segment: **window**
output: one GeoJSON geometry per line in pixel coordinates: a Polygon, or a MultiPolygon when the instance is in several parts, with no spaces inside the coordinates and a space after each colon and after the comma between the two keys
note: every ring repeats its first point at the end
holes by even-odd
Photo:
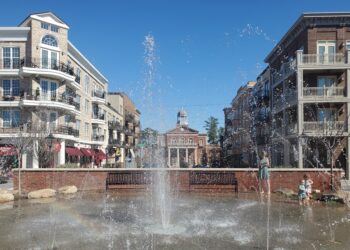
{"type": "Polygon", "coordinates": [[[202,146],[203,146],[203,140],[201,138],[199,141],[199,145],[202,146]]]}
{"type": "Polygon", "coordinates": [[[327,63],[334,63],[335,59],[336,47],[336,42],[334,41],[317,41],[317,47],[318,59],[318,63],[322,63],[320,64],[327,63]]]}
{"type": "Polygon", "coordinates": [[[53,69],[57,70],[58,69],[58,65],[59,55],[57,51],[53,51],[45,49],[42,49],[41,52],[41,67],[47,69],[53,69]]]}
{"type": "Polygon", "coordinates": [[[87,115],[89,112],[89,105],[90,105],[89,101],[85,99],[85,111],[87,115]]]}
{"type": "Polygon", "coordinates": [[[81,71],[78,67],[76,70],[76,76],[75,81],[80,84],[80,79],[81,71]]]}
{"type": "Polygon", "coordinates": [[[58,44],[56,38],[50,35],[47,35],[43,37],[42,40],[42,44],[44,44],[54,47],[58,47],[58,44]]]}
{"type": "Polygon", "coordinates": [[[59,29],[58,26],[55,25],[51,25],[51,31],[56,32],[58,32],[59,29]]]}
{"type": "Polygon", "coordinates": [[[89,124],[87,123],[85,123],[85,129],[84,127],[85,136],[88,136],[89,134],[89,124]]]}
{"type": "Polygon", "coordinates": [[[41,22],[41,28],[43,29],[50,30],[54,32],[58,32],[59,31],[59,27],[55,25],[43,22],[41,22]]]}
{"type": "Polygon", "coordinates": [[[191,138],[189,138],[188,142],[190,143],[188,144],[193,144],[193,139],[191,138]]]}
{"type": "Polygon", "coordinates": [[[76,122],[76,130],[78,130],[79,132],[80,128],[80,120],[77,119],[76,122]]]}
{"type": "Polygon", "coordinates": [[[71,119],[70,115],[66,115],[64,116],[65,122],[65,126],[69,126],[69,123],[71,119]]]}
{"type": "Polygon", "coordinates": [[[49,126],[50,130],[55,130],[57,123],[56,125],[57,121],[57,113],[55,112],[51,112],[49,118],[50,116],[49,126]]]}
{"type": "Polygon", "coordinates": [[[20,112],[15,110],[5,110],[2,112],[3,118],[3,127],[5,128],[18,127],[20,124],[20,112]]]}
{"type": "Polygon", "coordinates": [[[41,22],[41,28],[44,29],[48,30],[49,28],[49,24],[44,22],[41,22]]]}
{"type": "Polygon", "coordinates": [[[85,78],[85,93],[88,94],[89,94],[89,93],[90,85],[89,87],[90,83],[90,79],[89,76],[86,75],[85,78]]]}
{"type": "Polygon", "coordinates": [[[2,81],[3,83],[3,96],[19,96],[19,87],[20,83],[19,80],[9,79],[7,79],[2,81]]]}
{"type": "Polygon", "coordinates": [[[46,80],[42,80],[40,81],[41,89],[41,100],[50,100],[55,101],[57,96],[57,83],[52,81],[46,80]]]}
{"type": "Polygon", "coordinates": [[[350,50],[350,41],[346,41],[346,49],[349,50],[350,50]]]}
{"type": "Polygon", "coordinates": [[[18,69],[20,65],[20,48],[18,47],[7,47],[3,48],[3,68],[6,69],[18,69]]]}

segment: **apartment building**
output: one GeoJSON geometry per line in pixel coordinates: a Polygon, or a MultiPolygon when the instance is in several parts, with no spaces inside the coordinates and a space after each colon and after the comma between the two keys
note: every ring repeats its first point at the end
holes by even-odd
{"type": "Polygon", "coordinates": [[[233,99],[230,107],[224,109],[225,119],[225,138],[223,142],[223,155],[225,164],[229,167],[233,167],[238,168],[251,166],[253,162],[253,156],[251,138],[252,133],[251,129],[252,125],[252,116],[250,104],[253,89],[256,84],[254,81],[249,81],[247,84],[239,88],[236,95],[233,99]]]}
{"type": "Polygon", "coordinates": [[[270,98],[270,69],[267,67],[258,77],[255,85],[252,90],[250,98],[250,106],[251,120],[250,127],[252,144],[253,157],[252,166],[257,166],[257,158],[260,152],[264,151],[268,152],[270,149],[271,123],[270,98]]]}
{"type": "Polygon", "coordinates": [[[107,164],[112,165],[116,167],[124,167],[125,159],[125,145],[124,122],[124,112],[123,97],[120,93],[116,92],[109,92],[108,95],[107,115],[108,119],[108,136],[109,134],[108,143],[108,152],[109,156],[107,164]]]}
{"type": "Polygon", "coordinates": [[[137,108],[135,104],[127,94],[120,92],[109,92],[108,95],[108,99],[111,107],[118,111],[118,113],[123,117],[118,120],[118,128],[120,124],[121,129],[117,135],[117,145],[121,145],[121,158],[123,163],[125,167],[136,167],[141,164],[136,162],[136,157],[138,146],[136,145],[140,144],[140,131],[141,127],[140,118],[141,112],[137,108]]]}
{"type": "Polygon", "coordinates": [[[335,167],[344,168],[349,179],[349,164],[350,144],[349,137],[350,89],[350,13],[305,13],[300,17],[282,38],[265,59],[271,71],[271,97],[272,131],[271,154],[273,167],[287,167],[312,168],[335,167]]]}
{"type": "Polygon", "coordinates": [[[106,116],[106,95],[108,87],[108,80],[101,73],[69,40],[69,26],[52,12],[45,12],[30,15],[16,27],[0,27],[0,115],[0,142],[2,147],[15,147],[14,138],[33,138],[33,148],[24,152],[21,158],[23,167],[33,168],[44,167],[55,167],[70,162],[86,167],[99,166],[106,159],[105,152],[108,141],[108,124],[106,116]],[[46,162],[39,159],[46,152],[50,156],[46,162]],[[44,138],[50,138],[50,142],[44,138]]]}

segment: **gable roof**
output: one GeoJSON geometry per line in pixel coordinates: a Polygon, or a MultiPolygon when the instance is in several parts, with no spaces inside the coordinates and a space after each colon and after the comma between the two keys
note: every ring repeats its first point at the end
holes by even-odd
{"type": "Polygon", "coordinates": [[[65,22],[52,12],[50,11],[46,12],[34,13],[30,15],[23,21],[18,25],[20,26],[24,25],[31,19],[33,19],[56,25],[56,26],[64,28],[69,29],[69,27],[65,22]]]}
{"type": "Polygon", "coordinates": [[[166,134],[198,134],[198,131],[194,129],[188,127],[182,126],[178,126],[180,127],[177,127],[166,132],[166,134]]]}

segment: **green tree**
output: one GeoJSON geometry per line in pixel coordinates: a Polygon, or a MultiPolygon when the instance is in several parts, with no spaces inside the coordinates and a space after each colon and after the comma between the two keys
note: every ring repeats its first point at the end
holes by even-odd
{"type": "Polygon", "coordinates": [[[157,141],[158,131],[151,128],[145,128],[145,129],[141,131],[140,135],[141,143],[145,145],[153,145],[157,144],[157,141]]]}
{"type": "Polygon", "coordinates": [[[206,129],[208,137],[208,143],[211,144],[215,144],[217,143],[219,138],[218,133],[218,119],[214,117],[210,116],[205,122],[205,124],[204,128],[206,129]]]}

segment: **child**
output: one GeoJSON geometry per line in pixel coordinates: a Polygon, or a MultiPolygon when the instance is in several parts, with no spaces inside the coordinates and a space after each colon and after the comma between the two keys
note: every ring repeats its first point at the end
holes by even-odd
{"type": "Polygon", "coordinates": [[[313,182],[307,174],[305,174],[304,177],[305,186],[305,190],[307,198],[308,199],[312,198],[311,197],[312,190],[312,186],[313,182]]]}
{"type": "Polygon", "coordinates": [[[302,179],[300,182],[298,194],[299,203],[300,205],[304,205],[306,204],[306,200],[307,196],[306,197],[305,181],[302,179]]]}
{"type": "Polygon", "coordinates": [[[270,185],[269,170],[268,170],[270,163],[269,165],[269,160],[266,152],[264,150],[260,155],[259,169],[258,174],[259,187],[259,191],[262,193],[264,193],[263,186],[263,182],[267,183],[266,184],[267,194],[270,195],[270,185]]]}

